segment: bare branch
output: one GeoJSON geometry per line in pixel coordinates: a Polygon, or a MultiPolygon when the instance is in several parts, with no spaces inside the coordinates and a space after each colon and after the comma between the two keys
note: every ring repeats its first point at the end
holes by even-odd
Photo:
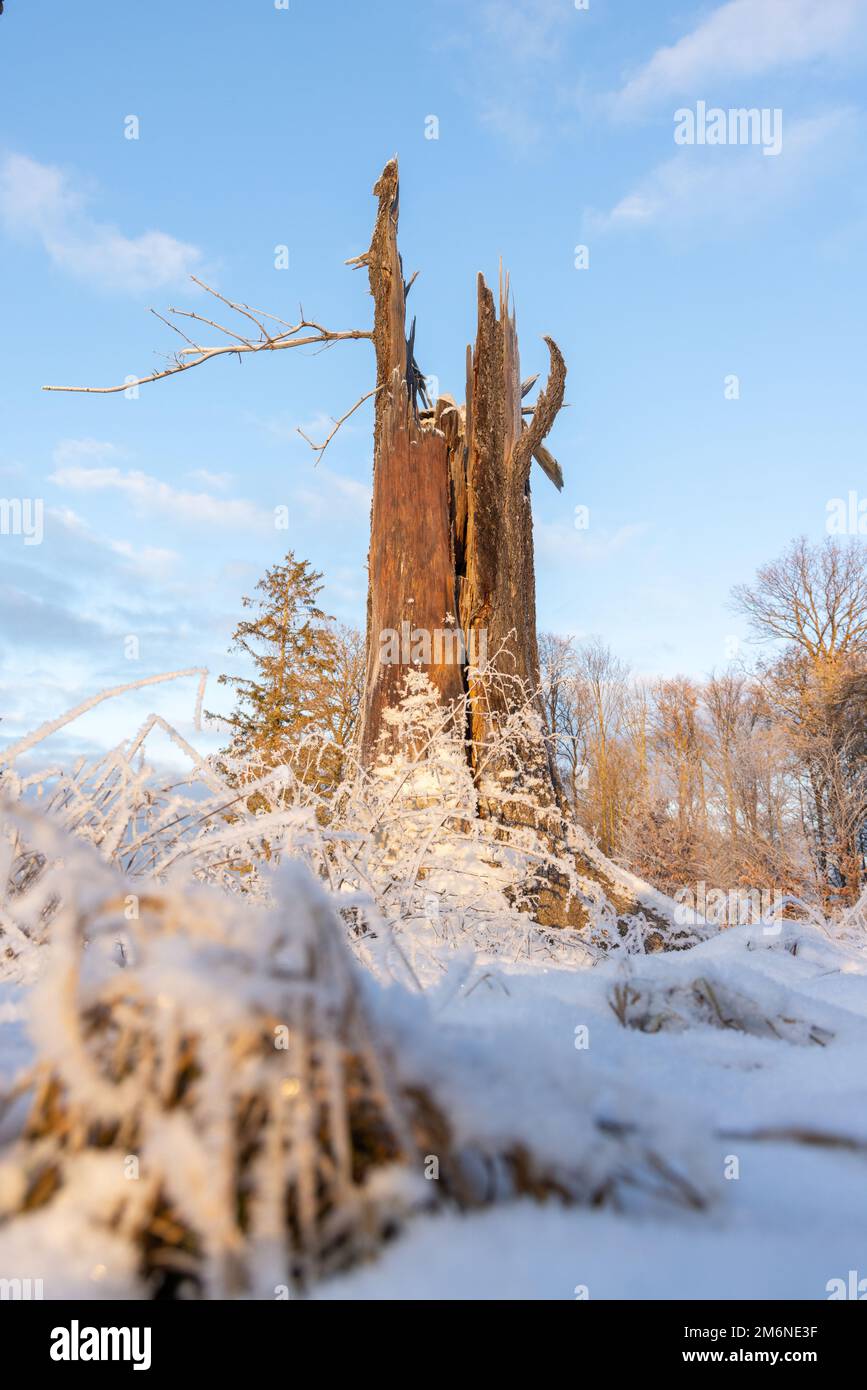
{"type": "MultiPolygon", "coordinates": [[[[293,325],[279,317],[267,311],[263,311],[259,309],[239,301],[239,307],[244,310],[248,310],[252,314],[258,315],[262,318],[269,319],[288,329],[292,329],[293,325]]],[[[300,316],[303,320],[303,309],[300,316]]]]}
{"type": "Polygon", "coordinates": [[[317,465],[328,446],[341,427],[360,406],[372,397],[377,395],[382,388],[378,386],[364,395],[341,417],[334,421],[334,427],[322,444],[316,444],[308,437],[302,429],[298,426],[297,431],[305,440],[314,452],[318,454],[317,465]]]}
{"type": "Polygon", "coordinates": [[[211,346],[199,346],[166,318],[152,310],[158,318],[183,337],[189,346],[178,351],[169,366],[137,378],[130,378],[120,384],[107,387],[45,385],[42,390],[81,393],[114,394],[169,377],[221,356],[283,350],[305,346],[329,346],[338,341],[373,340],[373,332],[359,329],[333,331],[316,322],[305,318],[302,311],[298,323],[292,325],[274,315],[265,314],[245,304],[231,300],[193,276],[195,283],[257,327],[262,337],[258,339],[242,335],[198,313],[171,307],[170,313],[204,324],[232,339],[230,343],[211,346]],[[269,335],[261,318],[270,318],[285,329],[282,333],[269,335]]]}

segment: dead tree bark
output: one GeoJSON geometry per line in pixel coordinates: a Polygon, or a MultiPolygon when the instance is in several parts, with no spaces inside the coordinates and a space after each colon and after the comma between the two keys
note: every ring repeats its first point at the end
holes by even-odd
{"type": "MultiPolygon", "coordinates": [[[[523,423],[521,378],[514,310],[508,310],[509,282],[501,278],[498,317],[492,292],[478,276],[478,326],[475,350],[468,353],[467,405],[465,411],[466,446],[461,455],[452,455],[452,474],[456,474],[464,462],[466,478],[466,518],[456,546],[464,558],[459,580],[459,605],[462,623],[471,635],[470,650],[480,650],[484,633],[493,671],[469,674],[473,746],[486,747],[520,700],[530,698],[534,710],[544,723],[544,713],[538,698],[540,678],[536,625],[534,557],[530,487],[531,460],[552,426],[563,401],[566,371],[561,353],[552,339],[546,339],[551,359],[551,375],[526,428],[523,423]]],[[[525,746],[521,753],[532,763],[537,799],[548,805],[559,799],[559,781],[545,741],[538,747],[525,746]]]]}
{"type": "MultiPolygon", "coordinates": [[[[387,713],[398,704],[413,650],[402,644],[399,662],[382,660],[385,634],[442,631],[448,615],[457,615],[465,660],[423,665],[444,709],[462,711],[453,733],[466,741],[481,815],[502,825],[504,834],[516,828],[541,836],[553,857],[567,856],[559,781],[547,738],[539,690],[530,476],[534,455],[556,486],[562,486],[561,470],[543,445],[563,402],[566,367],[556,343],[547,338],[551,375],[525,425],[523,401],[535,378],[522,387],[514,310],[509,308],[509,278],[501,276],[498,307],[482,276],[478,280],[478,323],[475,347],[467,350],[466,404],[459,408],[449,396],[419,412],[424,384],[414,359],[414,327],[406,333],[406,284],[397,242],[399,199],[397,165],[391,161],[374,188],[379,204],[370,250],[353,263],[367,266],[373,300],[377,379],[373,494],[369,564],[367,675],[361,734],[362,758],[370,770],[393,751],[387,713]]],[[[549,921],[563,920],[568,884],[551,868],[540,875],[532,893],[538,912],[549,921]]]]}
{"type": "MultiPolygon", "coordinates": [[[[508,305],[508,277],[501,282],[499,310],[481,275],[478,281],[478,326],[475,349],[467,349],[467,404],[459,409],[450,397],[441,397],[434,410],[417,411],[420,377],[406,329],[406,287],[397,241],[399,195],[397,165],[391,160],[374,189],[379,205],[370,250],[354,263],[367,265],[375,308],[374,325],[377,371],[374,479],[369,566],[367,681],[362,730],[363,757],[370,766],[383,746],[383,713],[394,704],[408,663],[382,664],[382,636],[410,624],[419,631],[442,629],[447,614],[457,614],[468,662],[432,665],[425,670],[445,704],[468,694],[471,760],[479,772],[488,746],[517,704],[528,699],[542,717],[536,698],[539,680],[529,474],[534,454],[559,486],[559,468],[542,445],[563,402],[566,368],[557,346],[548,338],[552,372],[527,425],[523,422],[522,391],[515,318],[508,305]],[[487,653],[488,669],[481,669],[481,653],[487,653]]],[[[534,801],[556,805],[560,787],[544,739],[535,748],[522,750],[533,763],[534,801]]]]}
{"type": "MultiPolygon", "coordinates": [[[[383,661],[383,635],[395,633],[405,651],[412,652],[412,633],[440,631],[455,606],[455,582],[449,495],[449,460],[443,433],[420,422],[417,407],[419,382],[412,349],[406,335],[406,287],[397,242],[399,193],[397,163],[388,163],[373,191],[380,199],[370,250],[354,263],[367,265],[374,304],[374,340],[377,369],[367,623],[367,663],[361,739],[362,758],[368,767],[389,751],[389,731],[384,723],[384,712],[398,704],[408,663],[383,661]]],[[[464,676],[459,665],[442,661],[424,668],[446,707],[461,698],[464,676]]]]}

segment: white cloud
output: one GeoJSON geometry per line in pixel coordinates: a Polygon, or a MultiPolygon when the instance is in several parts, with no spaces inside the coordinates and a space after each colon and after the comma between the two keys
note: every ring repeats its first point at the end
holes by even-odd
{"type": "Polygon", "coordinates": [[[570,25],[580,21],[561,0],[488,0],[481,11],[489,40],[495,41],[499,49],[503,50],[514,65],[532,66],[538,62],[551,59],[558,53],[570,25]]]}
{"type": "MultiPolygon", "coordinates": [[[[70,460],[67,452],[67,461],[61,461],[49,479],[58,486],[78,492],[97,492],[112,491],[122,494],[140,514],[158,514],[175,523],[225,527],[251,531],[260,531],[274,527],[274,516],[247,500],[216,497],[206,492],[185,492],[139,470],[123,471],[115,466],[89,466],[70,460]]],[[[67,441],[64,447],[68,450],[72,441],[67,441]]]]}
{"type": "Polygon", "coordinates": [[[130,568],[139,575],[146,575],[158,581],[164,581],[176,572],[181,558],[177,552],[161,547],[149,546],[137,547],[126,541],[113,540],[109,542],[110,549],[127,562],[130,568]]]}
{"type": "Polygon", "coordinates": [[[853,112],[842,110],[784,125],[782,154],[773,159],[763,158],[760,147],[681,147],[671,159],[657,166],[607,213],[590,212],[588,221],[596,232],[649,228],[684,230],[699,223],[724,228],[742,224],[793,198],[810,179],[828,167],[835,140],[841,148],[847,143],[857,123],[853,112]]]}
{"type": "Polygon", "coordinates": [[[846,53],[864,15],[863,0],[728,0],[674,45],[658,49],[642,69],[626,83],[616,98],[621,113],[633,113],[654,101],[695,90],[697,85],[720,79],[750,77],[776,69],[846,53]]]}
{"type": "Polygon", "coordinates": [[[190,471],[189,476],[209,488],[224,491],[233,480],[231,474],[225,472],[221,473],[216,473],[204,468],[198,468],[190,471]]]}
{"type": "Polygon", "coordinates": [[[119,452],[114,444],[89,437],[79,439],[71,438],[61,440],[53,451],[52,457],[56,468],[78,463],[81,459],[93,459],[102,460],[116,456],[119,452]]]}
{"type": "Polygon", "coordinates": [[[136,293],[173,285],[186,278],[202,259],[199,249],[158,230],[150,230],[131,238],[114,227],[90,216],[84,195],[73,186],[64,171],[20,155],[9,155],[0,164],[0,222],[13,235],[40,240],[52,263],[80,278],[109,289],[118,289],[136,293]]]}
{"type": "MultiPolygon", "coordinates": [[[[70,507],[50,508],[48,515],[53,530],[56,523],[74,542],[107,550],[123,562],[124,569],[153,580],[163,581],[169,578],[178,567],[181,557],[178,552],[160,547],[134,545],[128,541],[108,538],[94,531],[87,522],[70,507]]],[[[82,559],[80,550],[77,558],[82,559]]]]}
{"type": "MultiPolygon", "coordinates": [[[[211,490],[184,491],[138,469],[123,470],[115,461],[121,453],[113,443],[91,438],[61,440],[53,452],[54,470],[48,479],[57,486],[78,493],[113,493],[122,495],[140,516],[160,516],[175,524],[224,527],[247,532],[274,531],[276,514],[246,499],[213,495],[230,484],[231,476],[198,469],[189,475],[209,485],[211,490]]],[[[368,516],[372,494],[372,486],[319,465],[310,465],[305,478],[291,485],[279,502],[289,506],[294,521],[317,522],[357,521],[368,516]]],[[[153,553],[164,571],[169,567],[169,553],[153,553]]],[[[118,553],[130,556],[119,544],[112,547],[118,553]]],[[[75,514],[68,512],[74,525],[75,514]]]]}

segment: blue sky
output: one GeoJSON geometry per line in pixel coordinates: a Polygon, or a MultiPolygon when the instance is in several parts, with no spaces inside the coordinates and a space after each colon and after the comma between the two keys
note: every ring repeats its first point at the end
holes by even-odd
{"type": "MultiPolygon", "coordinates": [[[[179,305],[209,312],[189,273],[290,320],[299,306],[332,329],[370,326],[366,276],[342,263],[368,246],[376,174],[394,152],[402,169],[401,243],[418,321],[417,358],[443,389],[462,396],[464,347],[474,331],[475,272],[494,280],[501,254],[512,275],[525,373],[545,369],[544,332],[559,342],[570,370],[565,409],[550,440],[567,477],[560,496],[537,470],[533,478],[540,627],[603,637],[642,674],[701,673],[724,666],[743,627],[727,606],[729,591],[798,534],[823,537],[828,499],[867,489],[865,474],[866,4],[860,0],[730,0],[724,4],[634,0],[493,0],[361,5],[344,0],[193,0],[135,5],[8,0],[0,24],[0,288],[6,349],[0,388],[0,497],[45,499],[43,544],[1,534],[0,713],[13,736],[106,686],[176,668],[234,669],[225,652],[242,595],[289,546],[326,573],[326,607],[345,621],[363,622],[371,460],[369,405],[351,419],[318,465],[296,428],[318,437],[372,384],[371,345],[342,344],[325,354],[226,359],[142,389],[138,399],[41,393],[42,383],[107,385],[153,369],[178,342],[147,309],[179,305]],[[784,147],[776,157],[755,146],[676,146],[673,113],[697,104],[782,110],[784,147]],[[289,507],[289,530],[274,530],[273,508],[289,507]],[[575,506],[590,507],[590,529],[575,529],[575,506]],[[575,269],[575,246],[589,246],[589,270],[575,269]],[[274,268],[278,245],[289,247],[289,269],[274,268]],[[740,399],[726,399],[725,379],[739,378],[740,399]],[[139,119],[139,139],[124,138],[129,115],[139,119]],[[129,635],[139,638],[138,660],[124,657],[129,635]]],[[[85,721],[81,738],[111,743],[156,708],[190,732],[190,683],[131,696],[85,721]]]]}

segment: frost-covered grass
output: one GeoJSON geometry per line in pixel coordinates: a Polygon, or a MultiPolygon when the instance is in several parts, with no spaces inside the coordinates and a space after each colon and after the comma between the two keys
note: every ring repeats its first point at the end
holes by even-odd
{"type": "MultiPolygon", "coordinates": [[[[0,1214],[0,1277],[43,1278],[47,1296],[146,1297],[166,1269],[200,1295],[270,1297],[285,1288],[330,1298],[571,1297],[580,1285],[593,1297],[814,1297],[867,1260],[867,900],[835,924],[813,919],[720,931],[684,950],[647,954],[640,915],[622,937],[598,882],[584,884],[592,907],[585,932],[539,931],[510,892],[536,849],[519,837],[496,844],[479,829],[465,764],[446,740],[433,757],[394,759],[379,780],[357,782],[327,806],[296,769],[253,770],[241,792],[184,743],[189,771],[166,784],[147,764],[149,724],[129,744],[89,764],[22,774],[11,758],[1,774],[0,880],[0,1214]],[[289,1043],[275,1051],[272,1033],[283,1026],[289,1043]]],[[[580,849],[618,887],[664,919],[669,901],[612,868],[586,843],[580,849]]],[[[415,730],[433,717],[420,689],[406,711],[415,730]]]]}

